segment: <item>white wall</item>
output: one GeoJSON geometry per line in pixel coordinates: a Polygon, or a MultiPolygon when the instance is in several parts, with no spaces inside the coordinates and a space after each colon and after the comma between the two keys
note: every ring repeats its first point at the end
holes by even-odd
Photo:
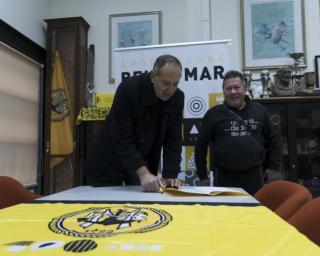
{"type": "Polygon", "coordinates": [[[316,55],[320,55],[320,12],[319,1],[317,0],[305,0],[305,38],[307,58],[308,71],[313,71],[314,69],[314,56],[316,55]]]}
{"type": "MultiPolygon", "coordinates": [[[[240,0],[211,0],[212,39],[214,40],[230,38],[233,42],[233,52],[235,67],[237,69],[242,69],[242,60],[243,56],[242,51],[241,19],[240,0]]],[[[305,71],[314,71],[314,55],[320,55],[320,29],[319,0],[304,0],[305,14],[305,43],[307,63],[307,67],[305,71]]]]}
{"type": "MultiPolygon", "coordinates": [[[[91,26],[89,30],[89,44],[94,44],[96,48],[95,77],[96,89],[99,92],[108,92],[114,90],[114,86],[108,82],[109,48],[109,15],[112,14],[161,10],[163,15],[162,29],[163,37],[163,43],[188,42],[192,41],[229,39],[233,39],[233,46],[234,68],[242,70],[242,48],[241,25],[240,0],[164,0],[160,1],[152,0],[111,0],[107,1],[101,0],[53,0],[49,15],[53,18],[72,16],[83,16],[91,26]],[[204,26],[207,16],[211,17],[209,38],[204,26]],[[210,8],[207,14],[205,9],[208,2],[210,2],[210,8]]],[[[319,0],[307,0],[305,3],[305,27],[306,39],[307,67],[306,71],[312,71],[314,68],[313,60],[315,55],[320,55],[320,27],[319,4],[319,0]]]]}
{"type": "Polygon", "coordinates": [[[198,40],[201,32],[198,25],[201,12],[199,1],[195,0],[164,0],[160,1],[150,0],[114,0],[110,1],[98,0],[53,0],[50,12],[51,18],[67,17],[76,16],[81,16],[90,24],[88,44],[95,44],[95,77],[96,91],[103,92],[109,92],[114,90],[114,85],[109,84],[108,64],[109,66],[109,14],[115,14],[154,11],[162,10],[162,39],[163,43],[174,43],[179,42],[194,41],[198,40]]]}
{"type": "MultiPolygon", "coordinates": [[[[109,63],[109,15],[114,14],[162,10],[162,33],[163,43],[174,43],[207,40],[233,39],[233,45],[234,68],[242,70],[242,47],[240,1],[236,0],[136,0],[16,0],[0,0],[0,18],[42,46],[45,46],[44,23],[42,19],[80,16],[84,17],[91,26],[89,30],[88,44],[94,44],[96,52],[95,71],[95,83],[97,92],[109,92],[114,90],[114,86],[109,83],[108,67],[109,63]],[[211,18],[211,23],[207,26],[207,17],[211,18]],[[210,1],[210,8],[206,7],[210,1]],[[209,25],[209,33],[207,30],[209,25]]],[[[305,0],[305,22],[307,65],[306,71],[314,71],[314,55],[320,55],[320,29],[319,0],[305,0]]]]}
{"type": "Polygon", "coordinates": [[[240,0],[211,0],[211,19],[212,23],[211,30],[212,40],[232,39],[232,44],[233,54],[232,52],[234,67],[236,69],[241,69],[242,63],[241,57],[242,59],[241,38],[241,31],[240,16],[241,18],[240,9],[240,0]]]}
{"type": "Polygon", "coordinates": [[[41,46],[45,48],[45,35],[44,24],[43,19],[47,18],[49,14],[50,4],[50,0],[0,0],[0,18],[20,32],[41,46]]]}

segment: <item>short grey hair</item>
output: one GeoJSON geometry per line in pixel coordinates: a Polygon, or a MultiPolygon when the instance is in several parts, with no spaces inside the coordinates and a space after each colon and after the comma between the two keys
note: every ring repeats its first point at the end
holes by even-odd
{"type": "Polygon", "coordinates": [[[152,72],[155,73],[159,73],[161,68],[166,64],[168,63],[173,64],[179,66],[182,71],[182,66],[180,61],[175,56],[166,54],[168,55],[162,55],[157,58],[153,66],[152,72]]]}

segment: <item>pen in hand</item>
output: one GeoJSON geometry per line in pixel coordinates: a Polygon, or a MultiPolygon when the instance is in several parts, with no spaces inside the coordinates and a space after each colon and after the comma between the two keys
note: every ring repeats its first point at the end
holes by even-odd
{"type": "Polygon", "coordinates": [[[165,181],[160,178],[159,180],[158,178],[159,191],[162,195],[163,191],[163,190],[166,186],[165,181]]]}

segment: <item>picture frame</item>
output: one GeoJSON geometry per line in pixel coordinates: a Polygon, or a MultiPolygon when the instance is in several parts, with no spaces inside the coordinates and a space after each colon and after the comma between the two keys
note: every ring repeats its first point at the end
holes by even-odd
{"type": "Polygon", "coordinates": [[[315,58],[315,65],[316,81],[316,88],[318,88],[319,90],[320,86],[320,55],[316,55],[315,58]]]}
{"type": "MultiPolygon", "coordinates": [[[[303,0],[241,0],[242,32],[243,58],[243,69],[255,69],[276,68],[283,65],[292,65],[294,61],[289,57],[289,53],[300,52],[306,56],[305,45],[304,16],[304,4],[303,0]]],[[[300,66],[306,66],[306,58],[304,58],[300,66]]]]}
{"type": "Polygon", "coordinates": [[[150,12],[127,13],[123,14],[113,14],[109,16],[109,82],[114,84],[114,49],[119,48],[142,46],[158,44],[162,44],[162,28],[161,24],[162,20],[161,16],[161,11],[152,11],[150,12]]]}

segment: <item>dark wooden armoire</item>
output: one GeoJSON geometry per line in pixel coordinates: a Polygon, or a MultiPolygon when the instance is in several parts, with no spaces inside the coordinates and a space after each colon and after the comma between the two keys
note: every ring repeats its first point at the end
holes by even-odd
{"type": "Polygon", "coordinates": [[[47,55],[46,90],[45,94],[46,102],[45,137],[45,150],[46,152],[44,164],[44,194],[49,194],[67,189],[81,184],[83,175],[82,159],[83,143],[83,127],[76,125],[77,116],[81,107],[85,107],[86,70],[87,56],[87,36],[89,25],[82,17],[72,17],[68,18],[46,19],[47,27],[47,55]],[[65,79],[69,93],[71,114],[73,120],[72,124],[73,138],[73,152],[67,156],[62,156],[56,165],[52,166],[52,160],[57,160],[56,155],[55,158],[50,154],[50,140],[51,98],[52,78],[54,58],[57,49],[60,53],[60,57],[65,79]]]}

